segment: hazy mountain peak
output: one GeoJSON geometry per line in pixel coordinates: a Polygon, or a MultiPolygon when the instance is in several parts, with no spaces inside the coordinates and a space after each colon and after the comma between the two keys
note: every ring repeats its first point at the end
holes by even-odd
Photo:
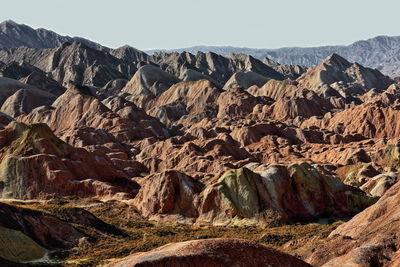
{"type": "Polygon", "coordinates": [[[147,53],[152,54],[158,51],[171,52],[175,51],[178,52],[186,51],[195,54],[198,52],[206,53],[211,52],[225,56],[235,53],[235,54],[242,53],[252,56],[257,59],[262,60],[266,57],[280,64],[302,65],[308,67],[317,65],[328,57],[333,54],[340,56],[350,62],[357,62],[365,66],[378,69],[383,73],[392,77],[400,76],[400,59],[398,56],[400,49],[400,36],[387,36],[383,35],[364,40],[357,41],[349,45],[337,45],[314,47],[288,47],[276,49],[265,49],[225,46],[196,46],[185,48],[165,50],[148,50],[147,53]]]}
{"type": "Polygon", "coordinates": [[[17,26],[18,24],[14,21],[10,19],[8,20],[6,20],[0,23],[0,25],[10,25],[17,26]]]}
{"type": "Polygon", "coordinates": [[[90,47],[100,50],[107,50],[109,49],[99,44],[83,38],[77,37],[63,36],[49,30],[41,28],[37,29],[33,29],[33,28],[24,24],[20,24],[11,20],[7,20],[0,23],[0,49],[15,48],[15,47],[24,46],[34,48],[52,48],[57,47],[66,42],[71,42],[77,41],[81,42],[90,47]]]}
{"type": "Polygon", "coordinates": [[[350,65],[351,65],[349,61],[346,60],[346,59],[335,53],[333,53],[333,54],[327,57],[323,62],[323,63],[336,66],[343,68],[345,68],[350,65]]]}
{"type": "Polygon", "coordinates": [[[333,54],[345,58],[350,62],[357,62],[365,66],[378,69],[383,73],[392,77],[400,76],[400,57],[398,56],[400,49],[400,36],[391,37],[383,35],[365,40],[361,40],[347,46],[343,45],[332,46],[310,47],[305,48],[297,47],[290,47],[275,49],[258,49],[242,47],[222,46],[196,46],[180,49],[162,50],[150,50],[146,53],[128,45],[122,46],[116,49],[110,49],[92,41],[79,37],[62,36],[52,31],[40,28],[35,30],[29,26],[18,23],[12,20],[7,20],[0,23],[0,49],[5,49],[23,46],[34,48],[53,48],[58,47],[64,43],[78,41],[91,48],[108,51],[115,57],[128,61],[146,61],[148,56],[157,52],[167,53],[178,52],[178,53],[187,52],[193,55],[198,55],[208,58],[217,58],[220,56],[228,56],[232,54],[245,54],[259,60],[263,60],[267,57],[277,63],[282,64],[298,65],[308,67],[318,65],[328,57],[333,54]]]}

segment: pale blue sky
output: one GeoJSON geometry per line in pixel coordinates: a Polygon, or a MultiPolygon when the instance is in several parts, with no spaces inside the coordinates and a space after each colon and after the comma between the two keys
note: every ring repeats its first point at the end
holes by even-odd
{"type": "Polygon", "coordinates": [[[200,1],[180,0],[134,0],[130,1],[126,0],[70,0],[66,1],[48,0],[7,0],[2,0],[0,11],[0,20],[10,19],[36,28],[41,27],[53,30],[61,34],[84,37],[110,47],[116,47],[126,44],[142,49],[159,48],[177,48],[198,45],[226,45],[259,48],[273,48],[291,46],[313,46],[337,44],[349,44],[357,40],[370,38],[379,35],[400,35],[399,11],[400,0],[252,0],[204,0],[200,1]]]}

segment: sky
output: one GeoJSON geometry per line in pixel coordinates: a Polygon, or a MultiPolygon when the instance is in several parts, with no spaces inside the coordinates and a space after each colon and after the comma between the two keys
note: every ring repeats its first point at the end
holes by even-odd
{"type": "Polygon", "coordinates": [[[148,49],[167,49],[188,47],[197,45],[228,46],[259,48],[273,48],[299,46],[346,45],[358,40],[366,39],[381,35],[400,36],[399,18],[400,0],[249,0],[202,0],[198,1],[182,0],[95,0],[70,0],[66,1],[52,0],[0,0],[1,5],[0,14],[0,21],[10,19],[37,28],[46,28],[63,35],[80,36],[113,48],[127,44],[143,50],[148,49]]]}

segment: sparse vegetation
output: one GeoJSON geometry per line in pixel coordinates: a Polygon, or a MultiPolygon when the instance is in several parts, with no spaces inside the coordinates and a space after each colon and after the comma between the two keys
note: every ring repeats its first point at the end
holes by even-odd
{"type": "Polygon", "coordinates": [[[169,243],[190,240],[226,237],[227,238],[241,238],[253,240],[262,244],[284,251],[302,258],[306,257],[320,239],[325,237],[342,222],[337,222],[330,224],[320,224],[316,223],[298,224],[270,228],[256,227],[228,227],[200,226],[165,224],[149,221],[141,217],[126,204],[116,201],[109,201],[104,203],[94,200],[73,200],[59,199],[44,203],[37,202],[29,203],[18,202],[10,204],[54,215],[59,218],[69,222],[88,236],[88,242],[84,242],[78,246],[68,251],[58,251],[50,253],[52,257],[65,263],[60,265],[73,266],[95,266],[137,252],[147,251],[169,243]],[[119,228],[123,234],[110,231],[103,231],[96,225],[83,225],[71,218],[69,210],[77,207],[82,207],[108,224],[110,228],[119,228]]]}

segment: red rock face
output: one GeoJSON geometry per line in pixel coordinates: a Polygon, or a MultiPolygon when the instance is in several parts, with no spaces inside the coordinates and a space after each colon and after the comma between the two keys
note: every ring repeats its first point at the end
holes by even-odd
{"type": "Polygon", "coordinates": [[[169,170],[171,171],[166,171],[148,179],[141,184],[142,187],[133,203],[144,216],[148,216],[154,214],[177,214],[189,217],[197,217],[197,212],[196,208],[198,204],[196,200],[202,188],[202,184],[196,181],[192,178],[180,172],[169,170]]]}
{"type": "Polygon", "coordinates": [[[301,127],[306,127],[315,126],[329,130],[336,131],[341,134],[352,134],[356,133],[368,138],[398,137],[400,133],[400,129],[398,125],[391,122],[397,121],[400,114],[400,111],[392,107],[384,107],[378,103],[376,104],[366,103],[340,112],[331,117],[325,117],[321,119],[313,118],[304,122],[301,127]]]}
{"type": "Polygon", "coordinates": [[[78,244],[78,239],[84,237],[82,233],[66,222],[50,215],[12,206],[0,202],[0,216],[1,214],[0,226],[3,227],[19,231],[30,237],[39,244],[44,247],[50,249],[72,248],[78,244]]]}
{"type": "Polygon", "coordinates": [[[399,254],[397,249],[399,246],[399,234],[398,230],[399,212],[398,210],[400,190],[400,184],[398,183],[384,194],[382,198],[374,205],[357,215],[350,221],[340,226],[334,231],[330,235],[328,239],[308,260],[311,264],[327,266],[344,266],[348,265],[357,266],[398,266],[400,262],[399,254]]]}
{"type": "Polygon", "coordinates": [[[38,90],[30,89],[32,90],[25,89],[21,89],[7,99],[3,104],[0,110],[5,113],[13,117],[17,117],[23,114],[27,114],[37,107],[45,105],[49,105],[53,103],[56,98],[56,96],[52,94],[38,90]]]}
{"type": "Polygon", "coordinates": [[[216,100],[219,96],[221,90],[216,88],[216,86],[210,81],[202,79],[198,81],[187,81],[178,83],[172,86],[158,97],[148,106],[148,113],[167,125],[181,124],[186,125],[198,122],[204,118],[216,116],[217,108],[216,100]]]}
{"type": "MultiPolygon", "coordinates": [[[[134,177],[141,185],[140,194],[132,201],[145,216],[169,214],[191,218],[200,217],[200,201],[203,189],[213,184],[224,172],[242,167],[251,162],[265,164],[278,163],[288,166],[295,162],[313,161],[336,164],[330,174],[335,174],[334,170],[340,164],[370,161],[369,150],[365,150],[363,158],[351,149],[360,149],[364,144],[356,142],[372,137],[363,131],[359,133],[334,128],[320,124],[311,124],[315,117],[303,122],[305,118],[327,114],[323,117],[336,116],[335,106],[323,96],[300,87],[296,82],[268,82],[265,93],[249,90],[252,94],[236,87],[223,92],[207,79],[196,81],[179,82],[168,88],[157,83],[157,75],[145,81],[152,98],[147,102],[144,110],[122,97],[114,95],[102,100],[96,95],[94,87],[72,86],[49,107],[40,107],[18,118],[27,123],[46,122],[55,134],[70,145],[86,149],[67,147],[65,153],[58,153],[47,139],[39,137],[34,143],[37,148],[34,154],[17,159],[4,154],[3,164],[7,175],[19,177],[16,187],[5,187],[4,193],[20,198],[35,198],[39,196],[53,194],[125,198],[134,198],[140,186],[129,179],[134,177]],[[186,183],[192,184],[188,195],[182,194],[181,186],[186,183]],[[182,204],[188,199],[195,203],[190,208],[182,204]],[[337,144],[340,153],[331,151],[332,144],[337,144]],[[32,171],[35,178],[22,183],[32,171]],[[176,173],[186,179],[175,178],[176,173]],[[163,205],[158,207],[154,199],[163,205]],[[24,171],[14,174],[15,169],[24,171]],[[348,148],[340,143],[349,143],[348,148]],[[175,175],[171,174],[170,169],[174,169],[175,175]],[[157,86],[163,87],[157,92],[157,86]],[[128,184],[124,189],[121,184],[128,184]],[[276,90],[284,90],[280,94],[276,90]],[[285,96],[284,100],[277,96],[285,96]],[[54,183],[48,184],[48,179],[54,183]]],[[[137,77],[147,78],[155,67],[144,67],[125,87],[125,91],[141,95],[137,77]]],[[[283,217],[331,214],[327,204],[314,213],[291,214],[289,206],[278,208],[284,210],[283,217]]],[[[13,131],[9,129],[4,132],[4,152],[14,150],[8,146],[13,139],[6,135],[13,131]]],[[[396,87],[387,92],[387,103],[392,103],[396,97],[396,87]]],[[[165,83],[175,80],[170,75],[156,69],[165,83]]],[[[318,194],[328,194],[322,186],[318,194]]],[[[306,199],[302,206],[308,206],[312,201],[306,199]]],[[[368,185],[369,190],[373,190],[374,185],[368,185]]],[[[342,210],[355,211],[351,208],[342,210]]],[[[219,209],[211,206],[211,210],[219,209]]]]}
{"type": "Polygon", "coordinates": [[[294,257],[250,241],[238,239],[210,239],[208,240],[199,240],[176,243],[169,244],[148,252],[134,254],[123,259],[111,263],[107,266],[161,266],[253,266],[273,266],[304,267],[310,265],[294,257]]]}
{"type": "MultiPolygon", "coordinates": [[[[42,51],[21,47],[7,54],[0,51],[0,59],[5,62],[8,71],[21,81],[0,78],[0,101],[4,114],[0,114],[0,189],[3,197],[23,199],[51,198],[55,196],[69,196],[124,200],[145,218],[180,223],[226,225],[278,225],[294,221],[313,220],[329,217],[351,217],[369,206],[376,207],[396,187],[400,160],[398,119],[400,91],[394,81],[374,70],[351,63],[336,55],[329,57],[320,65],[306,70],[296,66],[285,66],[266,60],[266,64],[247,55],[233,55],[228,58],[211,53],[194,55],[187,53],[157,54],[149,56],[127,47],[110,51],[97,51],[76,43],[42,51]],[[24,57],[30,65],[19,65],[11,62],[24,57]],[[19,78],[28,69],[34,69],[38,73],[19,78]]],[[[345,263],[345,254],[332,250],[333,256],[322,256],[317,252],[311,262],[324,263],[336,256],[345,263]]],[[[357,216],[357,230],[377,219],[372,216],[368,222],[357,216]]],[[[354,252],[356,242],[347,240],[342,242],[354,252]]],[[[380,260],[389,251],[385,250],[376,257],[380,260]]],[[[222,242],[228,247],[236,242],[222,242]]],[[[378,214],[386,214],[386,206],[378,214]]]]}
{"type": "MultiPolygon", "coordinates": [[[[54,110],[42,110],[36,109],[30,114],[20,119],[23,121],[29,123],[46,122],[59,136],[75,136],[74,132],[82,127],[91,127],[95,129],[101,129],[112,135],[118,142],[127,142],[154,136],[168,136],[168,131],[164,128],[162,124],[156,121],[137,108],[131,102],[130,106],[117,99],[106,101],[108,107],[89,93],[85,93],[76,87],[68,90],[53,103],[54,110]]],[[[95,141],[92,145],[102,144],[108,141],[106,137],[102,143],[101,137],[106,135],[97,134],[99,139],[95,141]]],[[[84,141],[90,143],[88,139],[84,141]]]]}
{"type": "MultiPolygon", "coordinates": [[[[19,123],[13,123],[0,132],[4,143],[8,145],[3,148],[1,156],[2,160],[1,168],[2,182],[2,197],[24,199],[47,198],[53,196],[60,196],[73,195],[82,197],[89,196],[101,196],[107,198],[121,197],[125,196],[130,198],[134,195],[138,185],[129,179],[123,171],[118,169],[107,155],[99,153],[91,153],[82,148],[73,148],[57,138],[45,123],[29,126],[19,123]]],[[[137,171],[145,170],[145,166],[139,165],[137,171]]]]}

